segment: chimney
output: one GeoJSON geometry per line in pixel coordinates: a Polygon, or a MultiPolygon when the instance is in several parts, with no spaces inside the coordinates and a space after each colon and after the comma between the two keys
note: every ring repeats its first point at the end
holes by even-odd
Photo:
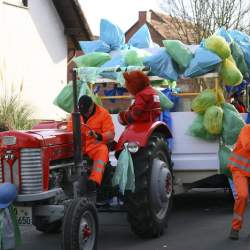
{"type": "Polygon", "coordinates": [[[144,24],[146,22],[151,22],[151,12],[149,11],[139,11],[139,22],[140,24],[144,24]]]}

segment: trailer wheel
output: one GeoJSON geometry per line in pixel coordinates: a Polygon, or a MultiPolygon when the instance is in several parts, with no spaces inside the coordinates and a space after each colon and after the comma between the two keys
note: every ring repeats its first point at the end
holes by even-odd
{"type": "Polygon", "coordinates": [[[130,223],[132,231],[140,237],[145,238],[157,237],[161,235],[166,227],[168,214],[171,208],[173,189],[172,164],[168,147],[166,140],[162,134],[154,133],[150,138],[147,147],[140,149],[137,153],[132,155],[133,159],[135,176],[135,193],[129,192],[126,195],[126,203],[128,211],[128,222],[130,223]]]}
{"type": "Polygon", "coordinates": [[[37,230],[44,233],[51,234],[55,234],[60,232],[61,230],[62,224],[62,220],[55,221],[50,223],[46,223],[42,221],[37,220],[36,225],[35,224],[36,230],[37,230]]]}
{"type": "Polygon", "coordinates": [[[97,250],[98,222],[97,211],[93,202],[86,198],[80,198],[82,199],[77,199],[72,202],[67,208],[64,218],[63,226],[62,231],[62,250],[97,250]]]}

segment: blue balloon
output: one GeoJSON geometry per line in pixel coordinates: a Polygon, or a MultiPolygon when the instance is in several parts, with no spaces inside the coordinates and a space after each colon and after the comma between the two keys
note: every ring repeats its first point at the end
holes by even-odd
{"type": "Polygon", "coordinates": [[[17,188],[14,184],[6,182],[2,184],[0,184],[0,208],[6,208],[16,199],[17,193],[17,188]]]}

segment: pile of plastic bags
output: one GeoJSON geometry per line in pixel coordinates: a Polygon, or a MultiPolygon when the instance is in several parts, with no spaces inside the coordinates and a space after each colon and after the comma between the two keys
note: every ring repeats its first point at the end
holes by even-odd
{"type": "MultiPolygon", "coordinates": [[[[235,86],[241,83],[244,78],[249,76],[250,70],[250,37],[242,32],[235,30],[226,30],[222,27],[216,31],[213,35],[202,41],[200,45],[186,45],[177,40],[162,40],[163,48],[153,42],[147,25],[145,23],[125,44],[125,36],[121,29],[116,25],[105,19],[102,19],[100,25],[100,35],[99,40],[91,41],[81,41],[80,46],[85,55],[73,59],[76,63],[77,67],[98,67],[149,66],[151,70],[149,75],[156,75],[168,80],[176,81],[178,78],[199,76],[209,72],[218,72],[226,85],[231,86],[235,86]]],[[[118,75],[114,73],[105,75],[105,72],[103,76],[118,80],[118,75]]]]}
{"type": "Polygon", "coordinates": [[[208,141],[219,140],[220,144],[219,152],[218,153],[220,161],[220,169],[221,173],[228,174],[227,165],[227,160],[233,146],[235,144],[241,129],[245,124],[245,122],[233,105],[226,103],[223,99],[222,90],[219,88],[215,89],[207,89],[202,92],[193,100],[192,105],[192,110],[197,113],[197,117],[193,121],[191,125],[188,129],[188,133],[191,135],[208,141]]]}

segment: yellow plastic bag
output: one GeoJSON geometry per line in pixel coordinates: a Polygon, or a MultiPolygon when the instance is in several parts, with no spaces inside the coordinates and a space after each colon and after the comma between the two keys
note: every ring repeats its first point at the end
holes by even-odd
{"type": "Polygon", "coordinates": [[[205,47],[209,50],[215,53],[223,59],[225,59],[227,58],[231,55],[231,51],[229,46],[225,39],[223,37],[215,35],[213,35],[211,36],[205,40],[205,47]]]}
{"type": "Polygon", "coordinates": [[[222,63],[222,64],[220,72],[221,77],[225,84],[226,85],[230,86],[234,86],[238,85],[242,82],[243,78],[242,74],[241,73],[237,67],[233,62],[228,59],[225,59],[222,63]]]}
{"type": "Polygon", "coordinates": [[[225,100],[222,88],[219,86],[214,89],[216,96],[217,100],[217,104],[216,102],[217,105],[222,105],[220,104],[225,103],[225,100]]]}
{"type": "Polygon", "coordinates": [[[203,123],[204,119],[204,115],[200,114],[198,114],[192,122],[192,123],[188,129],[187,134],[191,135],[191,136],[206,140],[207,141],[213,141],[217,139],[219,137],[216,135],[210,134],[205,128],[203,123]]]}
{"type": "Polygon", "coordinates": [[[191,107],[194,112],[199,113],[204,113],[208,107],[213,106],[211,105],[216,105],[217,101],[217,97],[214,90],[210,89],[207,89],[203,91],[197,96],[196,96],[192,102],[192,103],[191,107]]]}
{"type": "Polygon", "coordinates": [[[221,107],[213,105],[214,106],[210,106],[206,111],[204,115],[204,119],[203,123],[206,130],[211,134],[216,135],[220,134],[222,130],[223,116],[223,111],[221,107]]]}

